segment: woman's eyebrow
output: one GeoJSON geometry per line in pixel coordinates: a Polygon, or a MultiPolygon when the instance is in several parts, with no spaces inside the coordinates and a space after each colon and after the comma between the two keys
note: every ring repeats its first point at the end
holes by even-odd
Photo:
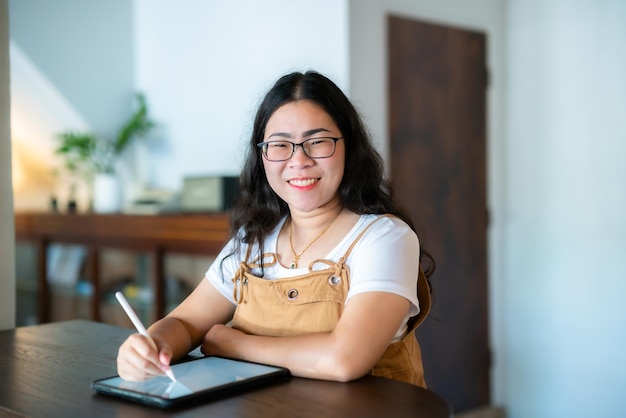
{"type": "Polygon", "coordinates": [[[318,129],[314,129],[307,131],[306,130],[303,134],[304,137],[310,136],[316,134],[320,132],[330,132],[330,131],[324,128],[316,128],[318,129]]]}
{"type": "Polygon", "coordinates": [[[273,133],[268,136],[268,139],[273,137],[277,137],[290,138],[292,137],[292,135],[288,133],[278,132],[277,133],[273,133]]]}
{"type": "MultiPolygon", "coordinates": [[[[316,134],[320,132],[331,132],[330,130],[323,128],[317,128],[309,130],[303,132],[302,136],[305,137],[311,136],[316,134]]],[[[276,132],[278,133],[273,133],[267,138],[277,137],[288,138],[292,138],[292,134],[283,132],[276,132]]]]}

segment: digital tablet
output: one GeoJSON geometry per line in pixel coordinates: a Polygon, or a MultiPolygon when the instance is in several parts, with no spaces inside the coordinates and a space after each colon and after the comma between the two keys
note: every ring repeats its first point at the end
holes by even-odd
{"type": "Polygon", "coordinates": [[[284,368],[215,356],[208,356],[170,366],[178,382],[174,382],[165,376],[161,376],[138,382],[127,381],[117,376],[100,379],[93,382],[91,386],[96,392],[162,408],[168,408],[206,401],[248,389],[252,387],[271,384],[286,380],[290,377],[289,371],[284,368]]]}

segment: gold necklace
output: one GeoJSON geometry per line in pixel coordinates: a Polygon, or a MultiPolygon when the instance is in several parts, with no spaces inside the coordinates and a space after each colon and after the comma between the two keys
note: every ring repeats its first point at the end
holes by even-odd
{"type": "Polygon", "coordinates": [[[341,210],[337,215],[310,243],[309,243],[298,255],[294,249],[292,241],[293,223],[290,219],[289,232],[289,242],[291,251],[294,259],[290,265],[290,269],[294,269],[298,268],[298,262],[300,257],[330,228],[341,212],[341,210]]]}

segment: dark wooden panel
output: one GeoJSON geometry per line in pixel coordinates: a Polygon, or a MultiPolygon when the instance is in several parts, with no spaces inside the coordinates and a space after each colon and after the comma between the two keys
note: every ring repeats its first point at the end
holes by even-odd
{"type": "Polygon", "coordinates": [[[486,113],[485,84],[486,39],[484,34],[392,16],[388,18],[389,66],[389,112],[391,177],[399,199],[411,214],[423,244],[436,259],[437,269],[432,281],[434,289],[434,307],[430,318],[417,332],[423,350],[427,385],[451,402],[457,412],[489,404],[489,370],[487,278],[486,141],[486,113]]]}
{"type": "Polygon", "coordinates": [[[108,215],[92,214],[16,213],[15,218],[16,238],[21,239],[38,239],[42,237],[53,238],[55,242],[69,242],[125,248],[148,249],[158,246],[167,250],[207,254],[214,254],[222,248],[229,236],[229,217],[226,213],[214,214],[131,215],[115,214],[108,215]]]}

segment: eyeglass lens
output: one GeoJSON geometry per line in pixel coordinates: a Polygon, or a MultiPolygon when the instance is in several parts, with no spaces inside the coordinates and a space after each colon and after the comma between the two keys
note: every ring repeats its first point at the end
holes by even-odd
{"type": "Polygon", "coordinates": [[[296,147],[301,146],[308,157],[313,158],[326,158],[333,155],[335,148],[335,140],[332,138],[312,138],[305,141],[300,144],[296,144],[289,141],[269,141],[263,144],[263,151],[266,158],[272,161],[280,161],[289,159],[295,153],[296,147]]]}

